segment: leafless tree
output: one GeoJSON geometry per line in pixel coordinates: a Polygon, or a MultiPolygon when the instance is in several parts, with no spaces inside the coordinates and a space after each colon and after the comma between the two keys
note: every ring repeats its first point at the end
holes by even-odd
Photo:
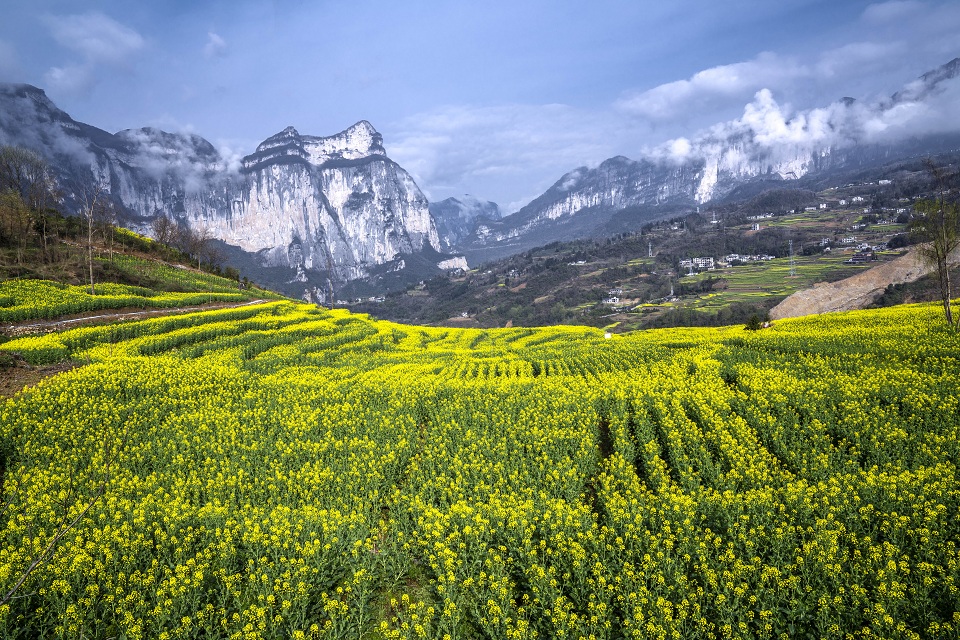
{"type": "Polygon", "coordinates": [[[117,215],[113,202],[108,199],[104,199],[100,206],[95,209],[96,224],[100,231],[105,246],[108,252],[110,261],[113,262],[114,227],[117,223],[117,215]]]}
{"type": "Polygon", "coordinates": [[[165,245],[170,245],[176,232],[176,224],[168,216],[159,211],[157,216],[152,223],[152,228],[154,239],[158,242],[165,245]]]}
{"type": "Polygon", "coordinates": [[[101,211],[107,205],[109,193],[109,185],[105,178],[101,176],[94,179],[92,183],[80,185],[79,194],[81,205],[81,213],[85,219],[87,230],[87,251],[90,288],[90,294],[95,296],[95,289],[93,265],[93,241],[94,229],[101,211]]]}
{"type": "Polygon", "coordinates": [[[22,147],[6,145],[0,147],[0,191],[13,190],[21,196],[29,207],[36,208],[38,204],[31,201],[31,196],[38,193],[35,187],[43,184],[49,176],[49,171],[47,163],[40,155],[33,151],[22,147]]]}
{"type": "Polygon", "coordinates": [[[34,151],[20,147],[5,145],[0,147],[0,193],[8,194],[4,199],[5,230],[16,245],[18,264],[22,260],[35,226],[40,226],[44,232],[44,257],[47,257],[46,244],[46,210],[54,199],[56,186],[46,160],[34,151]]]}
{"type": "Polygon", "coordinates": [[[19,194],[12,189],[0,192],[0,235],[6,243],[16,247],[17,253],[17,263],[21,264],[31,225],[31,218],[29,210],[19,194]]]}
{"type": "Polygon", "coordinates": [[[49,170],[40,180],[34,184],[30,201],[34,203],[42,243],[43,259],[49,262],[55,261],[57,242],[51,242],[51,234],[55,239],[58,226],[55,221],[59,218],[59,214],[53,209],[54,205],[60,201],[62,195],[59,187],[49,170]]]}
{"type": "Polygon", "coordinates": [[[204,260],[208,258],[213,237],[209,230],[204,227],[194,231],[188,231],[189,237],[188,252],[196,259],[198,264],[197,268],[200,269],[204,260]]]}
{"type": "Polygon", "coordinates": [[[927,263],[936,268],[941,299],[948,325],[956,331],[960,331],[960,317],[954,320],[951,306],[952,288],[950,277],[950,256],[960,245],[960,208],[950,184],[957,179],[956,173],[951,174],[943,167],[928,159],[925,164],[933,180],[934,190],[934,198],[918,201],[914,207],[917,214],[912,227],[918,231],[926,242],[919,250],[921,255],[927,263]]]}

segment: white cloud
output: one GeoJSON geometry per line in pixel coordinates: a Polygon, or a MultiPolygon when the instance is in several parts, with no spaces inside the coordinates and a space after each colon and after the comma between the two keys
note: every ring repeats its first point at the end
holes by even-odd
{"type": "Polygon", "coordinates": [[[862,17],[864,21],[875,24],[890,23],[916,14],[926,9],[924,3],[914,0],[894,0],[892,1],[870,5],[864,11],[862,17]]]}
{"type": "Polygon", "coordinates": [[[732,99],[742,99],[761,88],[771,86],[781,86],[798,78],[810,77],[814,70],[791,59],[772,53],[762,53],[752,60],[714,67],[698,72],[688,79],[662,84],[652,89],[624,97],[615,103],[614,107],[632,115],[655,120],[668,120],[677,118],[678,114],[708,108],[710,104],[732,99]]]}
{"type": "Polygon", "coordinates": [[[136,31],[99,12],[82,14],[61,16],[45,16],[44,20],[54,40],[64,48],[79,54],[81,60],[50,68],[44,75],[46,86],[56,93],[74,95],[88,94],[98,81],[97,72],[101,65],[119,69],[130,70],[133,56],[145,46],[144,38],[136,31]]]}
{"type": "Polygon", "coordinates": [[[89,93],[96,82],[92,65],[88,63],[76,65],[69,64],[62,67],[51,67],[44,75],[45,84],[55,92],[73,95],[84,95],[89,93]]]}
{"type": "Polygon", "coordinates": [[[228,48],[227,42],[219,35],[211,30],[208,34],[208,39],[203,49],[203,52],[206,58],[211,59],[217,57],[221,57],[226,55],[228,48]]]}
{"type": "Polygon", "coordinates": [[[543,105],[505,105],[485,107],[461,106],[446,106],[405,119],[395,127],[396,133],[386,132],[385,143],[389,156],[411,173],[420,186],[436,200],[469,192],[484,198],[497,201],[507,211],[512,211],[534,189],[541,193],[572,166],[599,162],[616,153],[608,141],[617,139],[617,119],[605,114],[587,112],[564,105],[543,105]]]}
{"type": "Polygon", "coordinates": [[[645,151],[644,155],[651,160],[679,163],[692,159],[701,159],[733,166],[742,158],[766,158],[776,166],[777,161],[798,157],[798,153],[847,147],[856,143],[879,143],[899,141],[916,136],[960,131],[960,125],[955,116],[960,110],[960,77],[942,81],[932,90],[927,86],[924,91],[901,92],[896,101],[866,102],[835,102],[824,107],[796,111],[787,104],[780,104],[769,89],[761,89],[745,107],[739,118],[716,124],[702,131],[691,139],[677,138],[645,151]]]}
{"type": "Polygon", "coordinates": [[[92,63],[125,66],[129,64],[129,57],[143,48],[145,44],[143,37],[136,31],[99,12],[63,16],[47,16],[45,20],[54,39],[63,47],[81,54],[86,60],[92,63]]]}
{"type": "Polygon", "coordinates": [[[689,77],[627,94],[612,104],[620,112],[672,135],[713,122],[728,119],[759,90],[767,89],[803,107],[811,107],[846,95],[873,100],[890,89],[890,80],[904,82],[960,54],[960,43],[956,35],[960,29],[960,3],[910,0],[898,0],[870,5],[855,23],[845,26],[831,37],[834,46],[807,47],[801,42],[798,49],[761,53],[751,59],[701,70],[689,77]]]}
{"type": "Polygon", "coordinates": [[[828,78],[858,74],[862,75],[880,71],[889,60],[907,53],[906,44],[900,41],[877,42],[861,41],[851,43],[823,52],[813,68],[817,77],[828,78]]]}

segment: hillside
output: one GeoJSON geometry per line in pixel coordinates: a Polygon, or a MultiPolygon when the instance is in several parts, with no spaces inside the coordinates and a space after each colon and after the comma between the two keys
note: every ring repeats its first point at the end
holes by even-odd
{"type": "MultiPolygon", "coordinates": [[[[55,212],[39,213],[32,210],[30,222],[45,233],[21,233],[15,239],[0,233],[0,322],[0,345],[15,337],[50,332],[88,324],[100,324],[219,308],[235,307],[282,296],[258,287],[232,270],[204,264],[207,270],[198,269],[190,254],[109,224],[98,223],[90,254],[86,245],[88,239],[77,218],[64,218],[55,212]],[[91,267],[94,279],[94,291],[89,290],[91,267]]],[[[0,360],[0,396],[6,397],[43,378],[71,367],[69,363],[33,366],[7,353],[0,360]]],[[[0,202],[0,220],[9,221],[10,210],[4,208],[6,202],[0,202]]]]}
{"type": "Polygon", "coordinates": [[[6,510],[0,519],[6,546],[0,561],[0,590],[6,593],[63,524],[88,508],[2,610],[0,629],[5,636],[160,636],[199,638],[512,637],[647,637],[957,637],[960,572],[960,482],[956,468],[960,439],[960,337],[947,331],[934,304],[779,321],[769,329],[670,329],[609,336],[596,329],[567,327],[485,330],[412,327],[297,303],[274,302],[23,337],[1,346],[33,363],[89,362],[27,390],[2,406],[0,428],[6,510]]]}
{"type": "MultiPolygon", "coordinates": [[[[888,290],[893,291],[899,286],[914,283],[935,271],[931,265],[924,261],[916,250],[911,250],[907,254],[881,265],[832,283],[819,283],[811,288],[795,292],[771,309],[770,318],[774,320],[828,312],[843,311],[866,308],[870,306],[888,290]]],[[[953,267],[960,266],[960,251],[957,251],[950,263],[953,267]]],[[[955,279],[960,273],[960,268],[957,274],[951,274],[955,279]]]]}
{"type": "MultiPolygon", "coordinates": [[[[757,315],[762,317],[785,297],[816,285],[844,279],[897,259],[915,239],[908,230],[914,200],[929,195],[930,183],[921,162],[889,164],[881,173],[867,172],[862,182],[813,190],[770,187],[757,191],[742,188],[728,202],[704,208],[702,212],[644,225],[639,232],[622,232],[607,238],[555,243],[459,273],[432,279],[401,294],[391,294],[380,300],[354,300],[345,307],[395,321],[453,326],[539,326],[563,322],[627,330],[660,326],[733,324],[757,315]]],[[[893,275],[883,281],[884,269],[874,272],[872,293],[853,307],[868,306],[888,286],[905,281],[893,275]]],[[[934,286],[925,278],[915,286],[914,300],[935,300],[934,286]]]]}

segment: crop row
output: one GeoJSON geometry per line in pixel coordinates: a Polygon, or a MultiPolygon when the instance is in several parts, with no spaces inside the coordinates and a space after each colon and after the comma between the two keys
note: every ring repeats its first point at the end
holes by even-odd
{"type": "Polygon", "coordinates": [[[0,536],[0,587],[9,588],[56,532],[103,488],[104,494],[0,613],[0,633],[10,637],[449,638],[955,638],[960,630],[960,390],[960,339],[936,323],[936,308],[918,306],[780,322],[758,333],[735,328],[655,331],[607,338],[600,331],[568,328],[467,330],[409,327],[291,303],[272,303],[30,338],[92,363],[43,382],[9,402],[0,411],[6,507],[0,536]]]}

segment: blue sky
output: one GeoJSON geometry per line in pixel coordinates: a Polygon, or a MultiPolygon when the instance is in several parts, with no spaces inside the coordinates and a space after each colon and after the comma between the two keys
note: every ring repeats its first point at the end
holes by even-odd
{"type": "Polygon", "coordinates": [[[291,124],[304,134],[329,135],[367,118],[383,135],[388,154],[409,171],[432,200],[465,193],[497,201],[508,212],[541,193],[565,172],[619,154],[634,158],[672,138],[691,135],[709,125],[739,117],[758,91],[768,89],[778,104],[795,111],[826,104],[846,95],[869,101],[888,95],[920,74],[960,55],[960,2],[905,0],[876,3],[848,0],[729,1],[681,0],[670,2],[533,0],[467,2],[358,0],[354,1],[78,2],[38,0],[5,8],[0,30],[0,80],[36,84],[73,117],[110,131],[145,126],[200,133],[230,157],[251,153],[258,142],[291,124]]]}

